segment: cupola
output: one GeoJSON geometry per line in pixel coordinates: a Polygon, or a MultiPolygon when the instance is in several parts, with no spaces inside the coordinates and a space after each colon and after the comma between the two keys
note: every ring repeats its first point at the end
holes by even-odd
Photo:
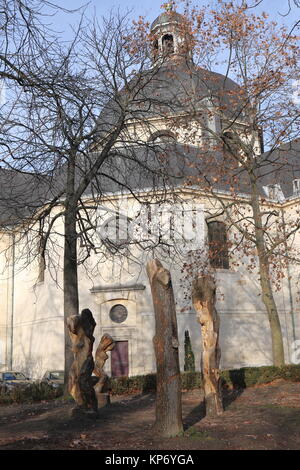
{"type": "Polygon", "coordinates": [[[188,25],[185,17],[174,10],[174,2],[168,2],[165,6],[165,11],[155,19],[151,26],[151,33],[153,36],[153,46],[152,53],[153,61],[161,60],[165,60],[169,58],[179,57],[192,58],[191,35],[188,29],[188,25]]]}

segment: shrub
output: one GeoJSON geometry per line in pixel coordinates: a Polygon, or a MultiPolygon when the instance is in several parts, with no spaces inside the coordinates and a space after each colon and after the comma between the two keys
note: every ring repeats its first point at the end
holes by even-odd
{"type": "MultiPolygon", "coordinates": [[[[225,370],[221,371],[221,378],[223,386],[237,388],[244,388],[253,386],[257,384],[269,383],[279,378],[292,381],[300,381],[300,365],[288,365],[281,367],[270,366],[254,367],[247,367],[239,369],[225,370]]],[[[156,374],[149,374],[147,375],[128,377],[118,377],[110,379],[110,389],[112,394],[129,394],[137,392],[153,392],[156,388],[156,374]]],[[[182,390],[189,390],[199,388],[202,386],[201,372],[181,372],[182,390]]]]}
{"type": "Polygon", "coordinates": [[[184,372],[181,374],[181,378],[182,390],[189,390],[197,388],[200,388],[202,385],[201,372],[184,372]]]}
{"type": "Polygon", "coordinates": [[[185,351],[184,362],[184,371],[189,372],[195,372],[195,360],[190,337],[189,332],[187,329],[185,332],[184,351],[185,351]]]}
{"type": "Polygon", "coordinates": [[[253,367],[247,367],[234,370],[222,371],[221,375],[224,383],[235,388],[244,388],[258,384],[269,383],[276,379],[281,379],[295,381],[300,381],[300,365],[287,365],[280,367],[271,366],[253,367]]]}
{"type": "Polygon", "coordinates": [[[63,387],[54,388],[49,385],[45,383],[40,383],[36,382],[28,385],[24,387],[20,386],[14,388],[10,391],[2,391],[0,394],[0,404],[19,403],[28,403],[54,399],[62,395],[63,391],[63,387]]]}
{"type": "Polygon", "coordinates": [[[128,394],[137,392],[137,391],[141,392],[145,392],[155,391],[156,385],[156,374],[150,374],[146,375],[127,377],[118,377],[110,379],[110,389],[112,394],[128,394]]]}
{"type": "MultiPolygon", "coordinates": [[[[300,382],[300,365],[287,365],[279,368],[274,366],[252,367],[247,367],[239,369],[227,370],[221,371],[221,376],[223,387],[243,388],[250,387],[257,384],[269,383],[276,379],[280,378],[286,380],[300,382]]],[[[63,396],[63,386],[55,389],[45,383],[34,383],[24,387],[17,387],[10,392],[5,392],[0,389],[0,404],[35,402],[45,400],[51,400],[63,396]]],[[[109,383],[109,387],[112,394],[119,395],[132,394],[138,392],[142,393],[155,392],[156,388],[156,374],[149,374],[139,376],[110,378],[109,383]]],[[[182,390],[188,390],[197,389],[202,386],[201,372],[181,372],[182,390]]]]}

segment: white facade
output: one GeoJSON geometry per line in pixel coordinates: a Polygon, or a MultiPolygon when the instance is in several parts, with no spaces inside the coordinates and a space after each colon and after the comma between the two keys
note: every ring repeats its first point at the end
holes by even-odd
{"type": "MultiPolygon", "coordinates": [[[[18,256],[18,246],[12,247],[12,238],[1,239],[9,248],[1,253],[6,255],[6,261],[2,257],[0,282],[1,304],[0,308],[1,370],[13,369],[22,371],[33,378],[40,378],[48,369],[64,369],[64,338],[62,266],[48,267],[43,282],[38,282],[38,264],[36,259],[25,267],[23,258],[18,256]]],[[[153,255],[139,253],[139,263],[131,263],[120,255],[97,266],[97,254],[92,256],[85,267],[79,266],[79,287],[80,309],[90,308],[97,324],[94,332],[96,349],[102,335],[107,332],[117,341],[128,341],[128,375],[139,375],[155,372],[155,359],[152,341],[155,329],[155,322],[150,287],[145,270],[146,259],[153,255]],[[127,310],[127,317],[121,324],[110,319],[110,310],[115,305],[123,305],[127,310]]],[[[231,258],[229,269],[216,269],[217,293],[217,307],[221,322],[220,331],[221,365],[223,369],[272,364],[270,329],[266,312],[261,300],[257,271],[248,272],[247,266],[236,266],[231,258]]],[[[197,371],[201,363],[201,341],[200,326],[190,302],[185,296],[189,297],[189,286],[183,280],[179,264],[166,255],[160,258],[165,267],[170,267],[177,306],[177,316],[180,346],[180,367],[184,368],[184,331],[189,330],[197,371]]],[[[298,274],[295,267],[291,266],[286,273],[281,290],[275,294],[280,317],[287,363],[293,362],[292,356],[294,340],[300,338],[300,304],[297,294],[298,274]]],[[[206,245],[206,225],[201,225],[203,232],[198,239],[198,247],[206,245]]],[[[204,221],[205,197],[198,205],[204,221]]],[[[111,363],[108,359],[106,366],[107,373],[111,373],[111,363]]]]}
{"type": "MultiPolygon", "coordinates": [[[[179,262],[171,259],[166,252],[160,256],[150,250],[146,253],[135,250],[137,262],[132,264],[123,254],[109,258],[103,264],[95,252],[84,266],[79,266],[79,291],[80,309],[90,308],[97,324],[95,330],[95,350],[104,332],[110,334],[116,342],[128,341],[128,375],[139,375],[155,372],[155,359],[152,341],[155,328],[154,314],[150,288],[145,269],[147,258],[156,254],[164,265],[170,268],[177,305],[177,315],[179,338],[180,367],[184,368],[184,331],[189,330],[197,371],[201,367],[201,342],[200,327],[190,301],[184,298],[189,296],[189,285],[184,286],[179,262]],[[121,305],[127,309],[127,317],[121,322],[112,321],[110,311],[116,305],[121,305]]],[[[0,370],[12,369],[21,371],[34,378],[39,378],[49,369],[64,369],[64,335],[62,262],[63,258],[63,225],[56,228],[57,237],[50,246],[51,262],[47,264],[44,280],[39,279],[39,260],[28,254],[26,243],[15,243],[12,235],[0,235],[0,370]]],[[[217,293],[217,308],[221,321],[220,329],[221,367],[225,369],[272,364],[270,328],[266,312],[261,300],[257,270],[247,270],[247,259],[244,265],[238,264],[236,259],[230,259],[229,269],[216,269],[217,293]]],[[[300,339],[300,305],[298,291],[299,272],[293,264],[283,267],[284,277],[281,290],[275,293],[284,341],[286,362],[291,364],[295,341],[300,339]]],[[[211,209],[210,198],[196,192],[190,195],[183,212],[196,208],[200,217],[196,243],[190,239],[190,249],[205,249],[207,238],[205,218],[205,209],[211,209]]],[[[187,116],[177,117],[176,136],[179,142],[198,144],[203,136],[198,120],[190,120],[186,127],[187,116]]],[[[151,117],[144,131],[138,123],[129,123],[127,131],[145,141],[158,130],[174,130],[172,118],[164,119],[151,117]]],[[[158,37],[158,47],[162,48],[164,35],[173,34],[175,53],[180,52],[180,38],[176,36],[176,28],[164,23],[154,27],[158,37]]],[[[292,218],[297,208],[297,200],[274,202],[292,218]]],[[[134,214],[136,201],[129,198],[129,216],[134,214]]],[[[218,121],[211,119],[210,126],[214,132],[218,132],[218,121]]],[[[295,234],[294,246],[300,245],[299,234],[295,234]]],[[[107,372],[111,374],[111,360],[106,363],[107,372]]]]}

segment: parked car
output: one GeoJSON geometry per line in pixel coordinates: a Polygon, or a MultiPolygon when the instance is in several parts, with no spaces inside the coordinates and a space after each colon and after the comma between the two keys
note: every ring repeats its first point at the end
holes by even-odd
{"type": "Polygon", "coordinates": [[[30,379],[31,378],[26,377],[23,373],[15,371],[7,371],[3,372],[0,372],[0,387],[2,391],[9,391],[17,387],[21,386],[25,387],[29,385],[34,382],[30,379]]]}
{"type": "Polygon", "coordinates": [[[63,385],[64,383],[64,371],[60,370],[55,370],[57,371],[46,371],[41,381],[42,383],[46,383],[50,385],[55,388],[59,388],[58,387],[63,385]]]}

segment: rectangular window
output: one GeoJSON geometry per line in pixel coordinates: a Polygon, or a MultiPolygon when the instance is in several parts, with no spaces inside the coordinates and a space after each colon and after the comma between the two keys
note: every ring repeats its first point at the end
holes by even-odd
{"type": "Polygon", "coordinates": [[[293,194],[297,196],[299,196],[300,194],[300,179],[294,179],[293,182],[293,194]]]}
{"type": "Polygon", "coordinates": [[[208,223],[208,233],[209,255],[210,265],[215,268],[229,269],[229,265],[228,246],[226,225],[222,222],[215,221],[208,223]]]}
{"type": "Polygon", "coordinates": [[[45,276],[46,263],[45,260],[45,240],[43,235],[41,235],[39,239],[38,254],[38,277],[37,282],[41,283],[44,282],[45,276]]]}

